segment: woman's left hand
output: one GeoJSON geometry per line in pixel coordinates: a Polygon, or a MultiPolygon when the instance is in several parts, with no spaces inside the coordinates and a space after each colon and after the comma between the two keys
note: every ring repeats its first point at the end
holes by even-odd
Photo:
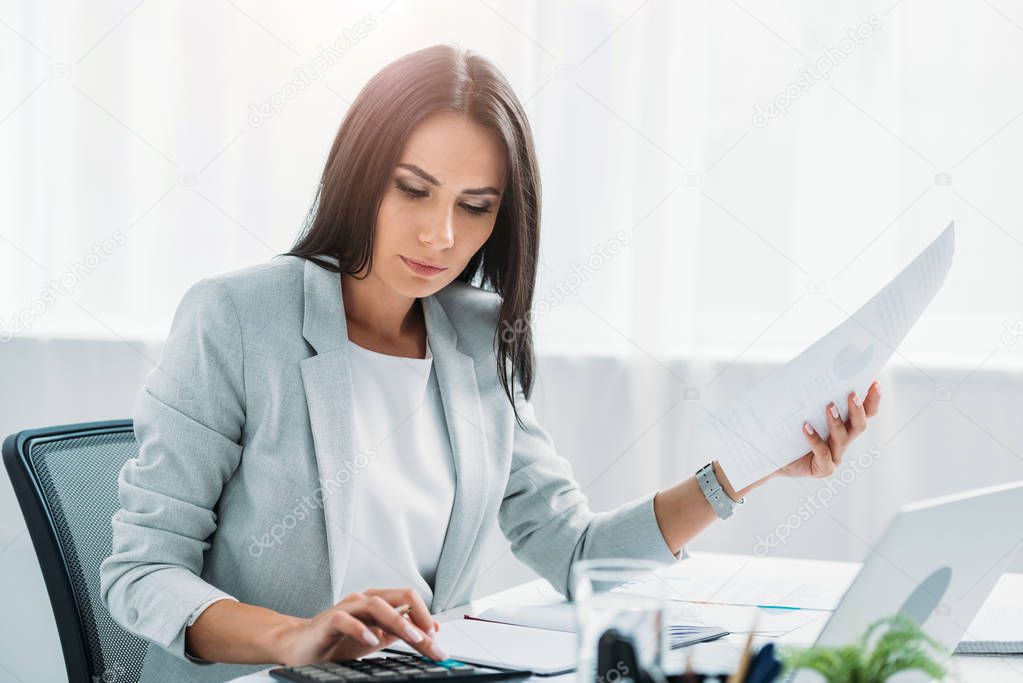
{"type": "Polygon", "coordinates": [[[867,418],[874,416],[878,411],[880,396],[878,383],[876,379],[870,386],[866,398],[860,401],[854,391],[847,396],[848,410],[848,418],[844,423],[840,418],[836,407],[832,403],[825,408],[829,432],[829,438],[825,441],[809,423],[804,423],[803,433],[812,450],[776,472],[780,475],[795,477],[825,477],[831,475],[841,463],[842,457],[850,442],[865,430],[867,418]]]}

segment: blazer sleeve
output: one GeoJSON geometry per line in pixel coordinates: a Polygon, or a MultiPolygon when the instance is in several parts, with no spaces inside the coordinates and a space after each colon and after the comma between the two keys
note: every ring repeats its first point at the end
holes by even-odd
{"type": "Polygon", "coordinates": [[[245,416],[241,324],[224,285],[209,279],[194,284],[185,294],[176,311],[159,365],[151,371],[136,401],[133,423],[139,454],[125,463],[118,476],[119,510],[112,516],[112,553],[100,566],[101,596],[113,619],[127,630],[156,643],[176,656],[198,664],[210,663],[185,655],[185,628],[192,615],[215,599],[234,597],[201,579],[205,552],[217,527],[215,510],[224,484],[235,471],[243,451],[240,443],[245,416]]]}
{"type": "Polygon", "coordinates": [[[577,560],[616,557],[637,559],[659,565],[671,564],[687,557],[685,547],[676,554],[671,551],[660,530],[653,509],[653,492],[610,511],[595,513],[590,509],[586,497],[574,479],[569,461],[558,455],[548,432],[537,423],[532,400],[526,400],[520,384],[516,384],[516,405],[524,427],[516,422],[511,471],[499,513],[499,524],[515,555],[553,585],[561,594],[570,595],[570,569],[577,560]]]}

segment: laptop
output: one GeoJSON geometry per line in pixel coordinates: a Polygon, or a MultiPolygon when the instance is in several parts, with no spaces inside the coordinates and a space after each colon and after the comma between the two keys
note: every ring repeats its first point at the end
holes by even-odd
{"type": "MultiPolygon", "coordinates": [[[[816,645],[839,646],[855,643],[871,623],[900,611],[921,625],[950,654],[961,639],[971,637],[966,631],[998,580],[1023,546],[1023,482],[1015,482],[924,501],[902,507],[880,539],[872,548],[861,569],[816,639],[816,645]]],[[[818,680],[815,675],[798,671],[795,680],[818,680]]]]}

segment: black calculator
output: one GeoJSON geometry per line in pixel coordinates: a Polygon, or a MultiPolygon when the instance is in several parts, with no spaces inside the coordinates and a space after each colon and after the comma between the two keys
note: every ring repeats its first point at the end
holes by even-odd
{"type": "Polygon", "coordinates": [[[439,661],[434,661],[420,655],[389,655],[344,661],[328,662],[313,665],[281,667],[270,670],[269,675],[275,679],[288,681],[336,683],[397,683],[403,681],[423,682],[439,679],[456,679],[460,681],[496,681],[528,678],[532,673],[526,670],[508,670],[477,666],[450,659],[439,661]]]}

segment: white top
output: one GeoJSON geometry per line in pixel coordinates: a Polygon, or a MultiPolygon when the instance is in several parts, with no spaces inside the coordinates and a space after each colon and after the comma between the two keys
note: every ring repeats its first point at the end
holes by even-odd
{"type": "MultiPolygon", "coordinates": [[[[374,588],[412,587],[429,607],[432,600],[436,568],[453,506],[455,479],[452,451],[428,339],[425,359],[393,356],[372,351],[350,342],[350,362],[354,399],[355,454],[369,453],[369,462],[354,474],[354,513],[349,559],[343,583],[334,599],[335,603],[349,593],[374,588]]],[[[328,525],[328,533],[341,533],[340,525],[328,525]]],[[[338,568],[338,561],[331,557],[332,566],[338,568]]],[[[341,547],[340,541],[329,546],[341,547]]]]}

